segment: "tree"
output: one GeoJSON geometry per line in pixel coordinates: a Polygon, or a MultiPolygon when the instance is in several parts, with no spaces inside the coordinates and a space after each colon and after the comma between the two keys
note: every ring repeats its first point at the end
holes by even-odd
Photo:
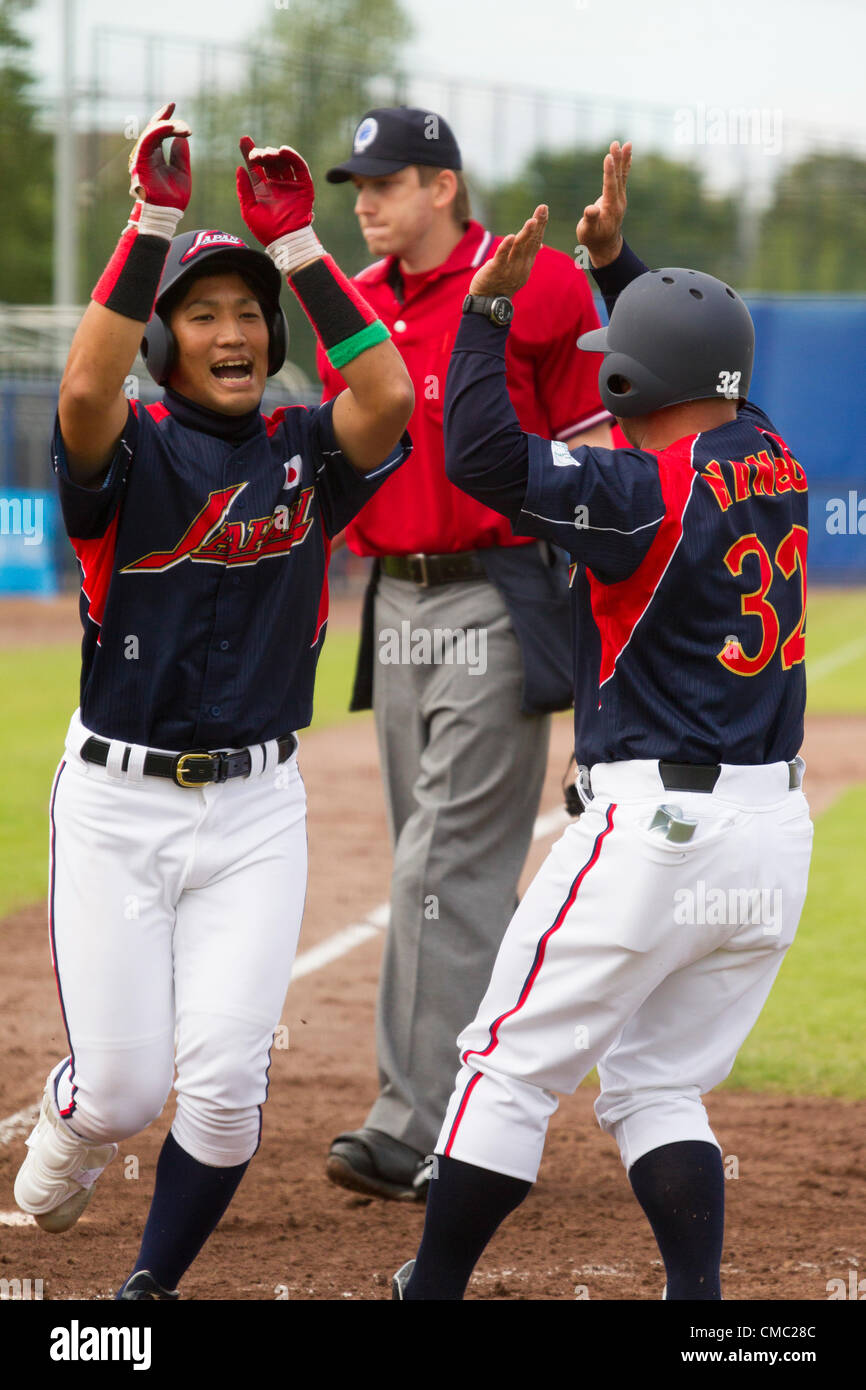
{"type": "MultiPolygon", "coordinates": [[[[398,104],[400,96],[399,50],[412,31],[396,0],[294,0],[289,7],[277,8],[263,32],[252,41],[244,85],[237,94],[200,99],[190,119],[194,129],[193,198],[184,226],[219,226],[247,237],[234,190],[234,169],[239,162],[238,137],[248,132],[260,144],[290,144],[302,154],[310,166],[316,188],[315,227],[324,247],[347,273],[354,273],[369,260],[353,213],[352,188],[327,184],[325,170],[350,155],[352,134],[362,114],[372,106],[398,104]]],[[[305,316],[290,294],[283,297],[292,335],[291,356],[315,382],[315,341],[305,316]]]]}
{"type": "Polygon", "coordinates": [[[38,127],[38,108],[31,94],[34,79],[25,64],[30,42],[17,31],[19,16],[32,6],[32,0],[0,0],[0,187],[4,192],[0,205],[0,242],[4,249],[0,264],[0,302],[29,303],[50,301],[52,289],[53,186],[52,138],[38,127]]]}
{"type": "MultiPolygon", "coordinates": [[[[737,266],[737,218],[735,197],[713,197],[705,192],[700,173],[691,166],[649,153],[636,162],[628,182],[628,209],[625,232],[633,228],[635,249],[649,266],[686,265],[742,284],[742,269],[737,266]]],[[[516,230],[539,202],[550,206],[550,221],[546,244],[574,255],[576,226],[585,206],[600,194],[602,161],[607,148],[595,150],[541,151],[532,156],[516,180],[497,189],[488,189],[482,195],[490,228],[498,233],[516,230]]]]}
{"type": "Polygon", "coordinates": [[[849,154],[827,156],[813,153],[788,168],[777,183],[772,204],[762,219],[753,285],[759,289],[794,292],[866,292],[866,262],[861,251],[866,241],[866,160],[849,154]]]}
{"type": "MultiPolygon", "coordinates": [[[[316,188],[315,225],[323,244],[347,273],[355,273],[368,259],[352,210],[351,190],[327,184],[324,175],[330,165],[349,157],[352,133],[362,113],[371,106],[395,104],[400,100],[399,48],[411,31],[397,0],[292,0],[292,4],[277,4],[265,27],[251,38],[245,56],[245,73],[238,90],[200,91],[192,101],[179,102],[178,113],[191,125],[192,199],[178,231],[214,226],[249,239],[237,202],[234,171],[240,160],[237,140],[246,133],[262,144],[292,144],[310,164],[316,188]]],[[[84,286],[96,281],[115,244],[129,211],[127,158],[137,130],[91,132],[82,166],[87,223],[82,234],[84,286]]],[[[290,356],[316,384],[314,338],[308,322],[289,292],[282,296],[291,329],[290,356]]]]}

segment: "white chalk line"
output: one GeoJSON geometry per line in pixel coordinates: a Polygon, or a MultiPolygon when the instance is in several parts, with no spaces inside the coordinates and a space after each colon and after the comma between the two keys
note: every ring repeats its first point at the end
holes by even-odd
{"type": "MultiPolygon", "coordinates": [[[[388,925],[390,910],[389,903],[381,903],[375,907],[359,922],[348,925],[296,957],[291,978],[293,982],[325,967],[365,942],[379,935],[388,925]]],[[[0,1148],[13,1138],[30,1130],[38,1117],[39,1109],[38,1105],[22,1109],[0,1121],[0,1148]]],[[[533,828],[533,843],[565,827],[569,819],[564,809],[559,807],[538,817],[533,828]]],[[[0,1212],[0,1225],[33,1225],[33,1219],[20,1212],[0,1212]]]]}
{"type": "Polygon", "coordinates": [[[39,1104],[32,1106],[26,1107],[0,1121],[0,1147],[19,1135],[30,1132],[37,1120],[39,1113],[39,1104]]]}
{"type": "Polygon", "coordinates": [[[862,636],[845,644],[813,662],[806,660],[807,680],[812,681],[819,680],[831,673],[849,664],[857,657],[866,651],[866,637],[862,636]]]}
{"type": "MultiPolygon", "coordinates": [[[[352,924],[329,936],[315,946],[301,953],[296,957],[291,978],[293,982],[320,969],[343,956],[356,947],[373,938],[387,927],[390,915],[390,905],[386,902],[376,906],[359,922],[352,924]]],[[[544,838],[565,826],[569,818],[563,808],[557,808],[537,818],[533,830],[532,840],[536,841],[544,838]]]]}

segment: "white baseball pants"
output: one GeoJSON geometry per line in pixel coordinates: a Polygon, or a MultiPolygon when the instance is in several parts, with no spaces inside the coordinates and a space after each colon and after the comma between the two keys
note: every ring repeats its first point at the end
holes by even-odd
{"type": "Polygon", "coordinates": [[[595,765],[590,771],[594,799],[555,845],[510,922],[479,1012],[457,1041],[462,1062],[435,1151],[518,1178],[535,1182],[550,1116],[559,1105],[555,1093],[571,1093],[597,1063],[602,1088],[595,1107],[600,1126],[616,1138],[626,1168],[655,1147],[684,1140],[716,1142],[700,1097],[728,1075],[740,1046],[756,1021],[797,927],[806,891],[813,828],[803,791],[790,789],[788,764],[747,767],[724,765],[713,793],[665,791],[655,761],[595,765]],[[681,844],[648,827],[661,804],[674,805],[698,823],[691,839],[681,844]]]}
{"type": "Polygon", "coordinates": [[[52,952],[71,1055],[54,1073],[57,1108],[77,1133],[99,1143],[122,1140],[140,1131],[162,1112],[177,1067],[174,1137],[191,1156],[210,1166],[233,1166],[249,1160],[258,1146],[271,1047],[284,1002],[299,935],[306,885],[305,793],[295,756],[278,765],[276,743],[265,745],[251,776],[193,790],[140,772],[143,749],[134,749],[128,774],[119,770],[124,743],[113,743],[107,768],[83,762],[78,751],[90,733],[74,716],[51,800],[50,925],[52,952]]]}

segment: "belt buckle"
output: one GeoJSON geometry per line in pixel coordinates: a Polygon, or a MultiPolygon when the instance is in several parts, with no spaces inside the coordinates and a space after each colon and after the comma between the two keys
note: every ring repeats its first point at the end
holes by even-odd
{"type": "Polygon", "coordinates": [[[213,765],[213,755],[206,752],[189,752],[179,755],[175,768],[174,777],[177,785],[186,788],[196,788],[208,785],[214,780],[213,765]],[[196,759],[200,761],[206,758],[211,775],[201,780],[193,780],[194,768],[188,772],[187,765],[189,761],[196,759]]]}
{"type": "Polygon", "coordinates": [[[420,579],[415,581],[420,587],[429,587],[430,584],[427,563],[428,556],[423,553],[413,553],[408,556],[409,562],[417,562],[421,577],[420,579]]]}

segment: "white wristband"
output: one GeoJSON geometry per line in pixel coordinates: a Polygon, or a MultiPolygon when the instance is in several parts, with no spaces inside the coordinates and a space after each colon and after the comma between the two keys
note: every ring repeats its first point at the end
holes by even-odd
{"type": "Polygon", "coordinates": [[[183,215],[183,210],[172,207],[166,207],[148,204],[145,200],[142,204],[141,215],[136,225],[140,234],[160,236],[170,240],[174,237],[178,223],[183,215]]]}
{"type": "Polygon", "coordinates": [[[324,249],[313,230],[312,225],[309,225],[287,234],[268,245],[266,251],[280,271],[286,276],[290,276],[301,266],[324,255],[324,249]]]}

